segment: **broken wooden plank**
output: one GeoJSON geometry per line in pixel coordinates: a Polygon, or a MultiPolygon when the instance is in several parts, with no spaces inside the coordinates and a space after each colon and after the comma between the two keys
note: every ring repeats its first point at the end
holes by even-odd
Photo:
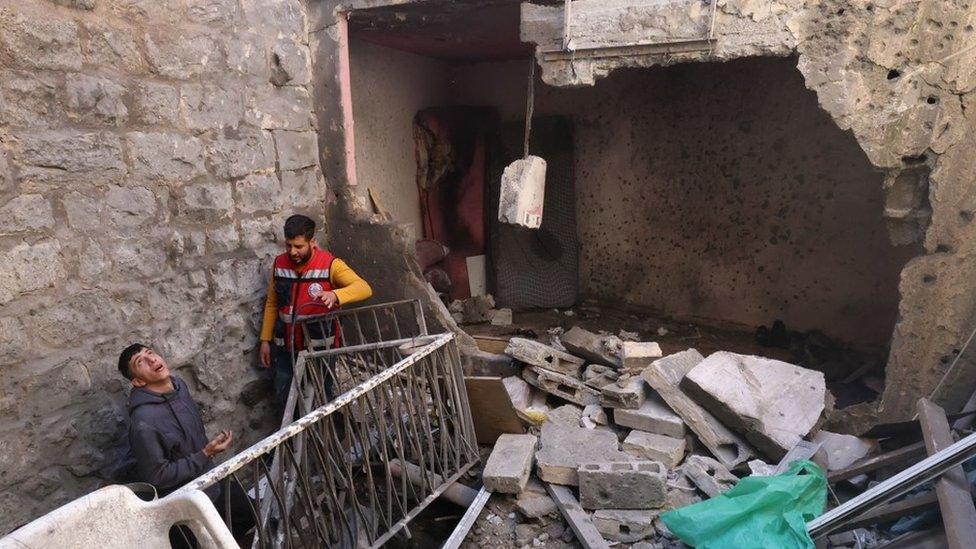
{"type": "Polygon", "coordinates": [[[477,442],[484,444],[493,444],[501,434],[521,434],[525,432],[524,426],[516,412],[501,377],[466,377],[465,382],[473,420],[477,442]]]}
{"type": "MultiPolygon", "coordinates": [[[[976,508],[973,504],[969,482],[961,465],[946,471],[936,483],[936,492],[948,543],[949,549],[971,549],[976,547],[976,508]]],[[[944,410],[927,399],[923,398],[918,401],[917,409],[927,451],[931,455],[944,450],[954,443],[944,410]]]]}
{"type": "Polygon", "coordinates": [[[440,549],[457,549],[465,539],[492,495],[486,488],[482,487],[476,496],[474,501],[464,514],[452,533],[440,549]]]}
{"type": "Polygon", "coordinates": [[[833,483],[848,479],[888,466],[904,462],[920,456],[925,455],[925,445],[923,441],[859,461],[846,468],[828,474],[828,482],[833,483]]]}
{"type": "Polygon", "coordinates": [[[546,488],[562,514],[576,535],[577,539],[585,549],[609,549],[609,545],[596,528],[589,513],[583,510],[570,489],[564,486],[546,483],[546,488]]]}

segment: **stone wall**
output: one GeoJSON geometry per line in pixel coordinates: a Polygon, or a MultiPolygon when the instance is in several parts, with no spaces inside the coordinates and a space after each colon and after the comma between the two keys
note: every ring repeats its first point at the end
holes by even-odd
{"type": "Polygon", "coordinates": [[[238,434],[233,450],[252,442],[274,423],[265,393],[258,389],[255,350],[265,281],[283,217],[296,210],[323,216],[327,188],[319,163],[310,88],[311,70],[306,11],[300,0],[0,0],[0,517],[0,534],[105,482],[120,456],[127,386],[115,370],[118,353],[128,343],[139,340],[156,346],[192,388],[210,429],[233,428],[238,434]]]}

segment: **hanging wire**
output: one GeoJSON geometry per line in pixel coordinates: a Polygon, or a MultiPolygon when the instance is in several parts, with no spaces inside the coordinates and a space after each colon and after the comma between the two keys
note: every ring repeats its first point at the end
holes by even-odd
{"type": "Polygon", "coordinates": [[[531,125],[534,107],[534,86],[535,64],[535,60],[534,56],[530,56],[529,61],[529,69],[526,111],[524,137],[523,158],[529,157],[529,142],[531,129],[531,125]]]}

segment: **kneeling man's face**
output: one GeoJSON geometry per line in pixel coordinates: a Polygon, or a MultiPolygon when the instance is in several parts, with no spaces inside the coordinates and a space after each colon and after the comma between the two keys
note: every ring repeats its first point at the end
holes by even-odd
{"type": "Polygon", "coordinates": [[[141,387],[151,384],[167,380],[170,376],[170,372],[164,359],[151,349],[143,349],[133,356],[130,362],[130,372],[132,376],[132,384],[136,387],[141,387]]]}

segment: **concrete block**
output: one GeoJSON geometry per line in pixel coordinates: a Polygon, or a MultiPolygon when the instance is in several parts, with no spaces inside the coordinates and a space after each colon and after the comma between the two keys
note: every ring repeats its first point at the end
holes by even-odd
{"type": "Polygon", "coordinates": [[[580,501],[582,506],[586,509],[653,509],[662,507],[666,503],[667,479],[667,471],[661,463],[654,461],[628,461],[624,462],[583,463],[578,470],[580,501]]]}
{"type": "Polygon", "coordinates": [[[504,352],[515,359],[530,365],[555,372],[577,377],[584,363],[584,360],[544,344],[524,338],[512,338],[504,352]]]}
{"type": "Polygon", "coordinates": [[[511,308],[503,308],[501,309],[492,310],[490,317],[490,324],[497,326],[510,326],[513,321],[513,316],[511,308]]]}
{"type": "Polygon", "coordinates": [[[619,378],[615,383],[604,385],[601,389],[601,402],[603,406],[612,408],[633,409],[638,409],[644,403],[646,396],[646,384],[642,378],[625,375],[619,378]]]}
{"type": "Polygon", "coordinates": [[[616,355],[612,354],[604,343],[604,337],[576,326],[560,336],[560,341],[569,352],[588,361],[613,367],[617,369],[621,368],[621,361],[616,355]]]}
{"type": "Polygon", "coordinates": [[[504,223],[521,225],[535,230],[541,226],[543,212],[545,188],[546,160],[536,156],[528,156],[512,163],[504,169],[501,184],[498,219],[504,223]]]}
{"type": "Polygon", "coordinates": [[[686,444],[685,439],[680,439],[634,430],[627,436],[622,445],[623,451],[639,459],[657,461],[669,468],[675,468],[684,456],[686,444]]]}
{"type": "Polygon", "coordinates": [[[537,442],[537,438],[533,435],[502,434],[498,438],[485,466],[483,473],[483,481],[486,488],[493,492],[516,494],[520,493],[525,486],[531,473],[537,442]]]}
{"type": "Polygon", "coordinates": [[[660,347],[657,342],[644,342],[624,341],[621,346],[620,355],[620,359],[624,370],[632,373],[638,373],[648,366],[655,360],[664,356],[660,347]]]}
{"type": "Polygon", "coordinates": [[[590,364],[585,367],[583,374],[583,379],[586,384],[597,389],[601,389],[605,385],[613,383],[619,378],[620,374],[614,369],[608,366],[596,364],[590,364]]]}
{"type": "Polygon", "coordinates": [[[712,454],[728,468],[732,469],[753,457],[756,452],[745,440],[727,428],[712,415],[689,397],[679,386],[685,374],[702,361],[704,357],[693,348],[654,361],[641,375],[669,406],[699,438],[712,454]]]}
{"type": "Polygon", "coordinates": [[[743,434],[750,442],[773,459],[780,459],[816,425],[825,407],[826,386],[823,373],[769,358],[725,352],[715,352],[689,371],[680,385],[694,399],[732,429],[743,434]]]}
{"type": "Polygon", "coordinates": [[[594,512],[592,520],[596,528],[605,539],[622,543],[634,543],[656,534],[656,529],[653,521],[659,516],[660,511],[614,509],[602,509],[594,512]]]}
{"type": "Polygon", "coordinates": [[[540,450],[536,453],[537,475],[542,481],[562,485],[578,485],[578,468],[585,463],[624,462],[632,460],[631,456],[618,450],[618,439],[612,431],[599,429],[590,430],[572,424],[560,422],[547,422],[541,427],[540,450]]]}
{"type": "Polygon", "coordinates": [[[538,518],[558,512],[558,509],[555,503],[547,493],[545,488],[539,480],[535,477],[531,477],[523,490],[518,496],[515,501],[516,509],[523,515],[528,518],[538,518]]]}
{"type": "Polygon", "coordinates": [[[686,432],[685,425],[681,418],[665,404],[658,394],[650,392],[641,407],[635,410],[629,409],[618,409],[614,411],[614,422],[620,426],[656,434],[677,438],[683,438],[686,432]]]}
{"type": "Polygon", "coordinates": [[[551,371],[530,367],[523,369],[523,377],[530,384],[544,391],[574,403],[584,406],[591,404],[596,404],[600,402],[600,393],[577,379],[551,371]]]}
{"type": "Polygon", "coordinates": [[[716,460],[707,456],[693,455],[688,457],[682,467],[685,476],[695,484],[699,489],[710,497],[714,497],[730,489],[738,482],[738,478],[729,471],[726,467],[716,460]]]}
{"type": "Polygon", "coordinates": [[[815,443],[820,443],[828,471],[835,471],[848,467],[858,460],[868,455],[878,445],[874,439],[860,438],[852,435],[840,434],[821,430],[811,439],[815,443]]]}

